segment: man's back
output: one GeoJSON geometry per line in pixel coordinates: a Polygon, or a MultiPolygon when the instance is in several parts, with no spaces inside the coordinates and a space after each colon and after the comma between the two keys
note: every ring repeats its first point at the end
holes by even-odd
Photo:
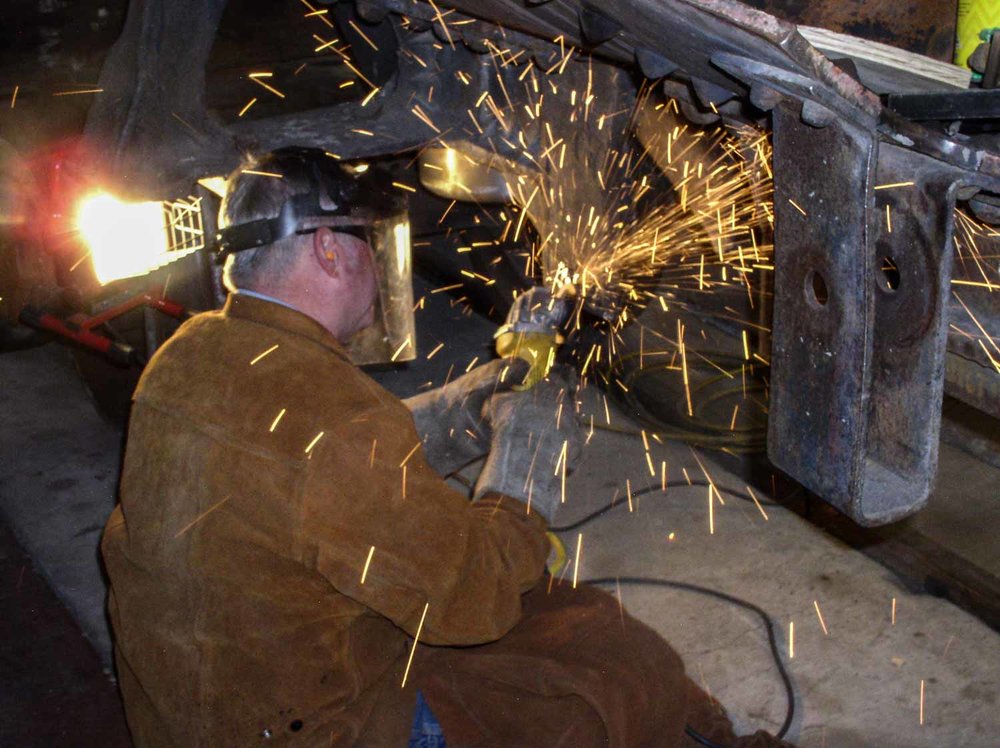
{"type": "Polygon", "coordinates": [[[272,303],[236,296],[223,312],[195,317],[158,353],[137,390],[121,487],[121,504],[109,520],[102,547],[112,586],[110,608],[116,635],[118,668],[137,745],[228,746],[267,742],[309,745],[351,744],[362,734],[366,743],[404,743],[414,694],[400,688],[408,647],[425,607],[433,600],[421,640],[449,644],[470,644],[498,638],[520,615],[520,596],[540,575],[547,546],[538,520],[489,501],[471,507],[462,495],[449,491],[425,463],[407,408],[353,366],[334,339],[307,317],[272,303]]]}

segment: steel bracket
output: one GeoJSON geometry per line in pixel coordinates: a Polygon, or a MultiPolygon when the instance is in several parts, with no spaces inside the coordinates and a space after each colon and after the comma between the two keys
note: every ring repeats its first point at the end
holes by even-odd
{"type": "Polygon", "coordinates": [[[885,524],[915,512],[926,502],[936,469],[947,330],[947,301],[951,274],[953,209],[962,172],[934,158],[881,141],[876,130],[841,119],[819,129],[803,123],[791,105],[783,104],[774,111],[775,209],[775,286],[771,394],[768,453],[775,464],[862,525],[885,524]]]}

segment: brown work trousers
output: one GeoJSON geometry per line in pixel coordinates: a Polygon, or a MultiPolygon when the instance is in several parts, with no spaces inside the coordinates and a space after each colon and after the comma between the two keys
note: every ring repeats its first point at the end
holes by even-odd
{"type": "Polygon", "coordinates": [[[509,633],[494,643],[469,647],[422,647],[415,666],[416,682],[442,726],[448,748],[532,748],[620,746],[631,748],[696,745],[683,732],[689,723],[710,739],[729,745],[735,740],[726,713],[685,676],[681,659],[657,633],[625,612],[615,597],[582,584],[574,590],[568,581],[553,584],[549,578],[523,597],[523,618],[509,633]]]}

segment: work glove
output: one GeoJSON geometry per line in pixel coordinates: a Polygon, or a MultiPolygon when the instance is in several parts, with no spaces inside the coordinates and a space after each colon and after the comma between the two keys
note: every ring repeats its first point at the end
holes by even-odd
{"type": "Polygon", "coordinates": [[[489,449],[491,433],[488,421],[483,416],[484,405],[494,393],[507,391],[524,377],[528,368],[525,363],[513,360],[496,359],[474,369],[446,385],[403,400],[413,417],[418,434],[421,439],[427,461],[439,474],[448,475],[472,461],[485,455],[489,449]]]}
{"type": "Polygon", "coordinates": [[[564,368],[557,367],[550,372],[549,377],[526,391],[501,393],[492,397],[486,407],[486,413],[493,430],[490,453],[475,487],[474,500],[488,493],[497,492],[523,501],[550,522],[562,498],[565,476],[571,473],[577,463],[584,439],[575,413],[572,381],[564,368]]]}

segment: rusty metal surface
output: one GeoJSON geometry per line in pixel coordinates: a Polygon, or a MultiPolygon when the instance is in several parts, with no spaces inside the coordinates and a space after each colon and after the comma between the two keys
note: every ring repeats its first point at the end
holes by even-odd
{"type": "Polygon", "coordinates": [[[776,464],[860,523],[868,525],[888,523],[916,511],[927,499],[935,472],[944,369],[954,196],[961,173],[932,159],[879,141],[874,133],[839,121],[817,130],[802,123],[792,110],[782,106],[775,114],[775,160],[776,264],[771,399],[768,452],[776,464]],[[875,191],[874,186],[911,181],[911,187],[875,191]]]}
{"type": "Polygon", "coordinates": [[[955,39],[958,0],[910,0],[902,13],[898,0],[776,0],[747,0],[747,4],[793,23],[824,28],[891,45],[947,62],[952,61],[955,39]]]}
{"type": "MultiPolygon", "coordinates": [[[[101,84],[110,94],[98,100],[87,133],[109,157],[119,183],[136,194],[152,194],[231,169],[246,148],[270,149],[290,144],[320,146],[347,159],[416,150],[438,138],[465,139],[515,162],[532,149],[533,125],[518,118],[527,100],[516,77],[527,60],[548,61],[565,46],[592,53],[603,96],[634,96],[631,72],[638,63],[649,75],[668,75],[663,84],[684,98],[682,111],[705,122],[775,107],[776,247],[771,453],[778,465],[862,523],[888,522],[919,507],[933,475],[944,362],[944,297],[948,282],[954,184],[1000,193],[1000,153],[995,140],[976,140],[924,127],[884,109],[878,97],[808,44],[794,26],[734,0],[611,0],[601,4],[556,0],[539,4],[508,0],[451,0],[436,4],[403,0],[366,0],[365,13],[377,18],[387,8],[401,45],[398,69],[365,108],[350,103],[223,125],[204,111],[204,69],[224,2],[134,0],[124,32],[102,73],[101,84]],[[507,147],[495,122],[475,133],[467,113],[484,90],[508,104],[514,130],[521,127],[528,145],[507,147]],[[881,231],[883,203],[875,204],[874,183],[892,179],[917,182],[908,192],[882,196],[901,222],[892,236],[881,231]],[[891,295],[877,285],[881,255],[898,259],[901,285],[891,295]],[[826,305],[808,297],[816,269],[823,273],[828,295],[826,305]],[[501,64],[485,53],[488,40],[521,61],[501,64]],[[412,113],[415,104],[435,123],[433,129],[418,123],[412,113]],[[789,202],[795,199],[808,215],[803,216],[789,202]]],[[[555,135],[572,143],[579,127],[555,118],[555,135]]],[[[532,221],[546,221],[533,207],[532,221]]]]}

